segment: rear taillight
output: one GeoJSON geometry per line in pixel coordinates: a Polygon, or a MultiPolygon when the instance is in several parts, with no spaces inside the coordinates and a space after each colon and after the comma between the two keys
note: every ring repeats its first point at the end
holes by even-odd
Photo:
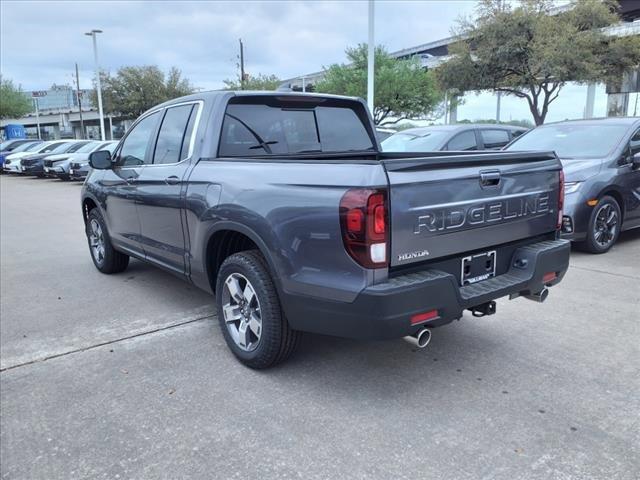
{"type": "Polygon", "coordinates": [[[556,226],[557,230],[560,230],[562,226],[563,216],[563,211],[565,191],[565,182],[564,173],[562,168],[559,173],[559,186],[558,209],[557,224],[556,226]]]}
{"type": "Polygon", "coordinates": [[[386,190],[360,189],[351,189],[346,192],[340,201],[340,219],[343,239],[345,248],[349,254],[357,263],[366,268],[380,268],[386,266],[388,262],[388,213],[387,194],[386,190]]]}

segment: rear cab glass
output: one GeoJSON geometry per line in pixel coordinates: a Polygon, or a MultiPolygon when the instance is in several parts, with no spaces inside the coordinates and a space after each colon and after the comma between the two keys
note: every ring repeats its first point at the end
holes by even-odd
{"type": "Polygon", "coordinates": [[[368,118],[364,109],[360,103],[355,101],[328,99],[317,97],[245,97],[239,96],[232,99],[226,108],[219,145],[219,156],[224,157],[284,156],[302,154],[376,151],[377,147],[368,128],[368,118]]]}
{"type": "Polygon", "coordinates": [[[485,149],[498,149],[508,144],[510,140],[509,133],[507,130],[497,129],[481,129],[480,132],[485,149]]]}

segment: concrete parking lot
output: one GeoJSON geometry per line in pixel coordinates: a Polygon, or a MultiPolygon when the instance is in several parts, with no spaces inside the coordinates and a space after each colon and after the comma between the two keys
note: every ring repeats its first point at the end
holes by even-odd
{"type": "Polygon", "coordinates": [[[460,321],[436,330],[430,347],[416,352],[404,341],[362,342],[308,335],[294,359],[275,369],[258,373],[242,366],[229,354],[217,325],[212,298],[173,276],[134,260],[125,273],[107,277],[94,270],[85,240],[79,204],[80,184],[3,176],[1,180],[0,439],[2,479],[147,478],[268,478],[637,479],[640,471],[640,232],[628,232],[607,256],[593,256],[574,252],[567,276],[542,305],[524,300],[499,300],[497,316],[479,319],[467,315],[460,321]]]}

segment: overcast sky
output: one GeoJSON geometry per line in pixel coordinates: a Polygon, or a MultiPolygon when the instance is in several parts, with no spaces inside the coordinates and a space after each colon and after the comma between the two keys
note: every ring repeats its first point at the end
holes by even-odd
{"type": "MultiPolygon", "coordinates": [[[[80,65],[83,86],[89,87],[93,68],[91,39],[82,34],[93,28],[105,30],[98,38],[101,67],[113,71],[124,65],[159,65],[164,71],[175,65],[197,86],[208,89],[222,87],[222,80],[237,76],[238,39],[243,38],[247,73],[275,74],[282,79],[321,70],[324,65],[344,61],[344,47],[367,41],[367,1],[339,2],[242,2],[180,2],[158,1],[138,2],[62,1],[1,1],[1,5],[1,61],[2,73],[28,90],[48,87],[52,83],[70,83],[75,61],[80,65]]],[[[458,15],[472,13],[475,1],[376,2],[376,41],[392,51],[447,37],[458,15]]]]}
{"type": "MultiPolygon", "coordinates": [[[[367,40],[367,1],[263,2],[180,2],[158,1],[136,2],[114,1],[19,1],[1,0],[0,5],[0,68],[3,76],[12,79],[26,90],[46,89],[52,84],[73,84],[74,62],[79,64],[82,88],[90,88],[94,65],[90,38],[82,34],[95,27],[104,31],[98,38],[101,67],[112,72],[125,65],[157,65],[165,71],[175,65],[197,87],[207,89],[220,88],[223,80],[237,76],[238,37],[244,40],[246,71],[251,74],[273,74],[283,79],[320,70],[324,66],[345,60],[344,48],[367,40]]],[[[376,42],[393,51],[448,37],[459,15],[472,15],[477,2],[470,0],[386,1],[377,0],[376,5],[376,42]]],[[[459,111],[459,118],[486,118],[495,115],[495,100],[489,95],[471,95],[459,111]]],[[[583,106],[576,106],[576,98],[584,105],[584,94],[579,86],[577,91],[567,97],[563,111],[552,109],[551,116],[572,117],[581,115],[583,106]]],[[[503,118],[530,118],[527,108],[520,100],[504,101],[503,118]]]]}

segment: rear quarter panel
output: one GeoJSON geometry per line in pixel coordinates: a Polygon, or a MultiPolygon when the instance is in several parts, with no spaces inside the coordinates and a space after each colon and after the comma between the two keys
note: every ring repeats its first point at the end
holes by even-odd
{"type": "Polygon", "coordinates": [[[378,163],[325,163],[321,161],[298,162],[294,161],[249,161],[238,159],[200,160],[189,177],[186,195],[186,221],[190,242],[192,281],[202,288],[209,289],[206,260],[207,243],[213,233],[224,228],[242,231],[256,241],[271,265],[277,286],[285,293],[312,296],[341,301],[350,301],[382,271],[364,269],[354,262],[344,249],[339,220],[339,203],[344,193],[351,187],[386,186],[387,180],[382,166],[378,163]]]}

